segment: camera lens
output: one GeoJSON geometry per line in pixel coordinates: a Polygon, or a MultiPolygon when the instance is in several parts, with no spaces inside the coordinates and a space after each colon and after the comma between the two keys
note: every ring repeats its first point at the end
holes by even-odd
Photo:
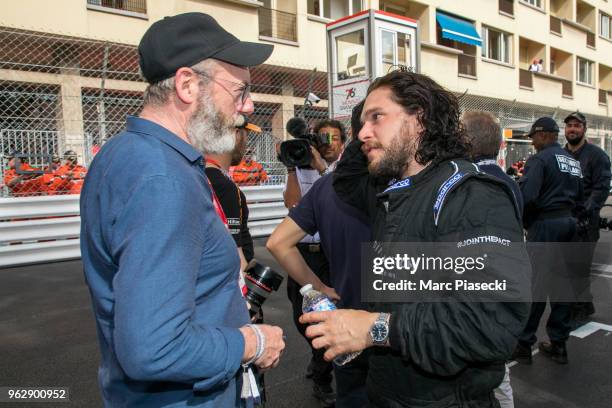
{"type": "Polygon", "coordinates": [[[293,148],[288,150],[288,157],[294,162],[301,162],[307,154],[307,150],[305,146],[302,144],[298,144],[291,147],[293,148]]]}
{"type": "Polygon", "coordinates": [[[247,290],[247,299],[255,311],[258,311],[267,298],[273,291],[277,291],[283,281],[284,277],[269,267],[256,263],[254,267],[246,271],[245,274],[247,290]]]}
{"type": "Polygon", "coordinates": [[[301,167],[308,166],[312,158],[310,151],[309,141],[301,138],[286,141],[281,144],[280,149],[280,154],[281,160],[286,166],[301,167]]]}

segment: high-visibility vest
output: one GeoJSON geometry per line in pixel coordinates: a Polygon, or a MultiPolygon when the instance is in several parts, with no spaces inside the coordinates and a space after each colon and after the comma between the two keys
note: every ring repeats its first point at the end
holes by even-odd
{"type": "Polygon", "coordinates": [[[246,162],[245,159],[236,166],[230,168],[230,174],[234,182],[239,185],[256,185],[266,181],[268,177],[267,174],[260,163],[253,161],[246,162]]]}
{"type": "Polygon", "coordinates": [[[47,193],[50,195],[67,194],[80,194],[84,179],[87,173],[87,169],[80,165],[71,166],[69,165],[64,165],[56,169],[52,174],[51,181],[48,185],[47,193]]]}
{"type": "MultiPolygon", "coordinates": [[[[10,169],[5,172],[4,181],[3,179],[4,184],[8,186],[13,196],[25,196],[36,195],[40,194],[39,183],[40,176],[23,180],[24,174],[18,174],[16,169],[10,169]],[[9,183],[16,178],[22,178],[20,182],[10,187],[9,183]]],[[[26,163],[21,163],[20,170],[25,171],[32,171],[37,170],[26,163]]]]}

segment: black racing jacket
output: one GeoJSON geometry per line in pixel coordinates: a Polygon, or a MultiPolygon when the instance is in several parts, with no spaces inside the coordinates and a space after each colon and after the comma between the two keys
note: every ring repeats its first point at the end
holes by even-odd
{"type": "MultiPolygon", "coordinates": [[[[369,401],[375,407],[499,407],[492,391],[502,382],[505,370],[504,362],[512,353],[529,313],[529,303],[474,302],[460,297],[443,302],[396,303],[370,304],[370,311],[391,312],[390,329],[390,348],[378,347],[372,349],[367,384],[369,401]]],[[[360,149],[362,142],[356,141],[348,145],[334,174],[334,187],[340,198],[366,212],[373,221],[373,237],[378,242],[459,242],[483,236],[493,236],[516,243],[524,242],[519,215],[510,189],[502,182],[479,171],[473,163],[459,159],[430,164],[418,174],[389,186],[387,180],[376,179],[368,175],[367,161],[360,149]]],[[[522,256],[511,261],[513,269],[528,283],[530,267],[526,251],[522,256]]],[[[486,271],[494,276],[498,271],[486,271]]]]}

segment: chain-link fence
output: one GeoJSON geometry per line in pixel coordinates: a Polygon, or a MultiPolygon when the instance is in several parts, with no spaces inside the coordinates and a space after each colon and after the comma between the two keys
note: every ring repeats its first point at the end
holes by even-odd
{"type": "MultiPolygon", "coordinates": [[[[21,196],[62,194],[79,191],[73,184],[82,185],[81,176],[97,152],[107,140],[123,129],[127,115],[137,115],[142,107],[142,93],[146,86],[139,74],[137,48],[129,45],[0,27],[0,139],[0,164],[2,168],[1,196],[21,196]],[[79,167],[70,166],[63,157],[68,150],[70,158],[76,155],[79,167]]],[[[285,125],[289,118],[299,114],[312,125],[318,119],[327,117],[327,74],[306,66],[282,66],[269,64],[251,69],[252,95],[256,108],[250,120],[262,128],[262,134],[249,134],[248,150],[254,160],[262,164],[268,176],[264,184],[284,184],[286,169],[277,159],[276,144],[286,138],[285,125]],[[315,104],[304,104],[306,96],[312,92],[322,100],[315,104]]]]}
{"type": "MultiPolygon", "coordinates": [[[[2,196],[63,194],[70,191],[77,192],[87,167],[96,153],[108,139],[123,129],[127,115],[139,114],[142,104],[142,93],[147,85],[140,78],[136,46],[0,27],[0,164],[2,168],[2,196]],[[70,151],[69,157],[76,156],[79,168],[62,161],[65,151],[70,151]],[[8,160],[15,153],[20,160],[8,160]],[[61,160],[53,163],[53,156],[61,160]]],[[[285,125],[291,117],[298,115],[306,119],[310,126],[328,115],[328,96],[327,74],[312,67],[270,63],[251,69],[252,95],[256,107],[251,120],[264,130],[260,135],[250,134],[248,146],[251,157],[261,164],[268,175],[267,184],[284,183],[286,168],[277,160],[276,143],[287,138],[285,125]],[[313,104],[304,103],[310,92],[317,96],[321,101],[313,104]]],[[[519,137],[539,116],[552,116],[563,126],[562,120],[569,112],[509,101],[463,94],[460,99],[463,110],[486,110],[500,118],[502,128],[511,130],[518,137],[506,143],[506,164],[530,155],[530,145],[519,137]]],[[[612,152],[612,131],[610,119],[587,115],[589,140],[605,149],[608,153],[612,152]]]]}
{"type": "MultiPolygon", "coordinates": [[[[565,125],[562,121],[572,112],[553,108],[473,95],[460,95],[460,103],[462,111],[480,110],[490,112],[499,119],[501,128],[505,130],[505,135],[504,145],[498,161],[506,168],[517,162],[524,162],[534,151],[530,141],[526,135],[534,121],[543,116],[553,117],[560,127],[559,144],[565,145],[564,129],[565,125]]],[[[606,151],[608,155],[612,155],[612,120],[608,118],[585,114],[588,123],[587,136],[589,142],[597,145],[606,151]]]]}

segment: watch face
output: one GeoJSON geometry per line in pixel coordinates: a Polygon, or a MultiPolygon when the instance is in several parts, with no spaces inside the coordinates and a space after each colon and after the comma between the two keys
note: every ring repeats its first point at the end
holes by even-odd
{"type": "Polygon", "coordinates": [[[374,342],[382,342],[386,341],[388,334],[388,327],[386,323],[384,322],[378,322],[372,327],[371,332],[372,338],[374,342]]]}

